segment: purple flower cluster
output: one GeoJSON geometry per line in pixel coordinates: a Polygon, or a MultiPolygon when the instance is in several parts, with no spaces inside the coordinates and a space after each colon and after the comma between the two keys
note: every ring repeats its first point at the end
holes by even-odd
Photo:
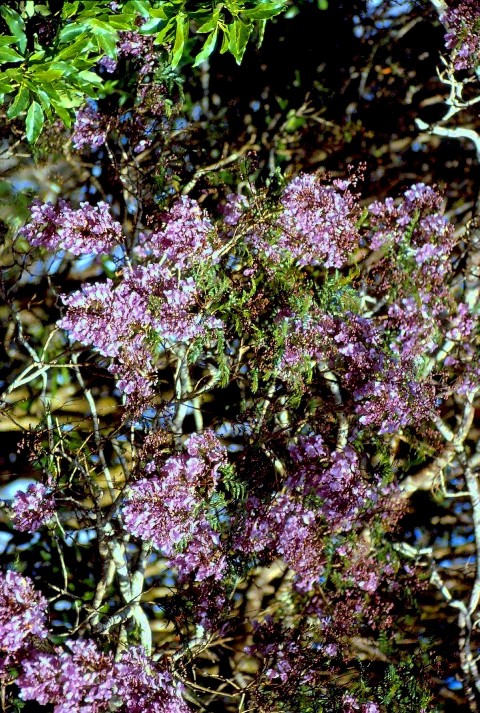
{"type": "Polygon", "coordinates": [[[378,590],[383,575],[392,575],[389,566],[384,564],[380,572],[378,562],[372,554],[370,550],[370,543],[354,541],[340,545],[337,549],[337,553],[344,562],[343,578],[350,588],[355,587],[372,595],[378,590]]]}
{"type": "Polygon", "coordinates": [[[468,69],[475,69],[480,62],[480,7],[477,0],[461,0],[456,7],[451,7],[442,15],[441,19],[447,31],[445,37],[445,45],[452,53],[452,59],[456,70],[468,69]]]}
{"type": "Polygon", "coordinates": [[[361,473],[358,454],[348,446],[342,451],[333,451],[322,467],[319,462],[319,458],[314,454],[319,450],[320,436],[315,436],[301,441],[291,453],[298,465],[286,482],[288,488],[293,492],[300,492],[304,498],[313,495],[321,500],[317,512],[328,525],[329,532],[348,532],[355,528],[361,514],[367,507],[372,506],[379,497],[378,488],[367,483],[361,473]],[[301,460],[297,460],[299,451],[302,452],[301,460]]]}
{"type": "Polygon", "coordinates": [[[419,368],[426,355],[435,351],[448,323],[450,327],[448,334],[463,335],[475,328],[473,317],[460,310],[446,288],[446,279],[452,270],[452,257],[455,240],[452,228],[444,219],[442,197],[433,189],[422,184],[416,184],[406,191],[402,199],[396,202],[391,199],[370,204],[366,238],[371,249],[378,252],[371,269],[371,276],[365,287],[372,301],[385,306],[376,315],[367,319],[348,313],[335,317],[313,308],[301,319],[294,314],[284,315],[286,337],[281,365],[283,378],[295,380],[297,373],[320,363],[325,363],[341,377],[343,386],[357,403],[356,409],[361,425],[379,428],[382,434],[428,419],[435,408],[435,388],[419,368]]]}
{"type": "Polygon", "coordinates": [[[349,189],[349,183],[344,181],[333,181],[332,185],[324,185],[316,175],[301,175],[293,180],[286,188],[281,199],[282,211],[278,221],[280,232],[280,238],[272,250],[289,253],[299,266],[312,265],[321,265],[338,268],[344,266],[353,249],[358,245],[359,237],[357,222],[360,216],[360,210],[356,199],[349,189]]]}
{"type": "MultiPolygon", "coordinates": [[[[369,243],[371,250],[378,250],[386,244],[393,245],[405,244],[405,236],[409,235],[409,255],[417,266],[434,260],[441,274],[436,278],[441,280],[448,269],[447,257],[453,246],[453,229],[443,216],[443,198],[435,189],[422,183],[412,185],[406,192],[400,202],[388,197],[385,201],[374,201],[369,206],[370,230],[369,243]]],[[[436,270],[431,270],[431,277],[436,276],[436,270]]]]}
{"type": "Polygon", "coordinates": [[[122,242],[122,229],[120,224],[112,218],[108,204],[100,201],[95,207],[85,202],[81,203],[79,209],[72,209],[66,201],[60,200],[55,206],[51,203],[42,203],[37,200],[31,205],[31,221],[22,229],[22,234],[33,246],[41,246],[53,252],[61,249],[70,251],[74,255],[100,254],[107,253],[122,242]]]}
{"type": "Polygon", "coordinates": [[[209,218],[201,210],[197,202],[186,196],[182,196],[172,207],[166,217],[164,229],[157,231],[153,231],[150,235],[141,235],[141,244],[136,250],[138,257],[146,257],[151,255],[158,259],[164,257],[177,269],[191,268],[196,264],[212,258],[214,247],[218,247],[218,243],[215,239],[215,230],[209,218]]]}
{"type": "Polygon", "coordinates": [[[226,196],[226,201],[222,208],[222,214],[225,225],[229,227],[236,227],[248,208],[248,202],[245,196],[231,193],[226,196]]]}
{"type": "Polygon", "coordinates": [[[133,647],[122,653],[118,661],[114,661],[112,654],[101,652],[92,640],[68,640],[65,649],[57,648],[54,654],[32,651],[22,662],[23,671],[17,681],[22,700],[33,700],[42,705],[54,704],[53,713],[103,713],[114,709],[132,713],[188,713],[188,708],[181,697],[181,690],[174,683],[170,672],[147,656],[141,647],[133,647]]]}
{"type": "Polygon", "coordinates": [[[212,576],[217,578],[221,575],[225,562],[219,537],[209,524],[203,512],[203,504],[212,494],[216,486],[219,466],[226,464],[226,451],[213,432],[208,431],[202,434],[194,434],[184,443],[187,453],[170,457],[159,467],[153,460],[145,468],[151,475],[134,483],[131,487],[123,508],[125,528],[137,537],[151,542],[167,556],[183,575],[195,572],[197,582],[212,576]]]}
{"type": "Polygon", "coordinates": [[[10,653],[15,652],[28,644],[29,637],[34,636],[45,639],[47,635],[46,624],[47,601],[40,593],[36,591],[31,580],[13,571],[0,572],[0,648],[10,653]]]}
{"type": "Polygon", "coordinates": [[[343,713],[380,713],[380,707],[376,703],[370,702],[364,703],[360,703],[354,696],[348,695],[344,695],[342,699],[343,709],[343,713]]]}
{"type": "MultiPolygon", "coordinates": [[[[235,546],[244,553],[258,553],[269,551],[272,559],[280,556],[295,572],[297,589],[304,592],[312,590],[322,574],[326,563],[323,542],[325,531],[336,536],[344,535],[355,531],[362,522],[363,514],[368,510],[370,514],[380,507],[383,492],[379,484],[369,484],[362,474],[357,453],[350,447],[330,453],[319,435],[301,439],[290,450],[293,463],[290,474],[285,481],[284,491],[276,494],[268,504],[252,495],[245,506],[249,516],[240,515],[236,530],[235,546]]],[[[367,592],[373,581],[363,582],[363,589],[367,592]]],[[[393,490],[388,497],[396,499],[393,490]]]]}
{"type": "Polygon", "coordinates": [[[412,377],[412,368],[408,369],[408,363],[396,365],[384,371],[380,379],[374,379],[369,381],[362,387],[356,390],[354,394],[357,404],[355,411],[360,417],[360,423],[364,426],[368,425],[377,427],[379,434],[393,433],[406,426],[428,420],[434,412],[436,395],[434,383],[430,381],[415,381],[412,377]]]}
{"type": "Polygon", "coordinates": [[[310,591],[323,572],[325,561],[322,544],[322,535],[315,512],[304,503],[301,497],[287,490],[287,493],[277,493],[268,505],[255,496],[250,496],[246,504],[248,517],[240,516],[236,527],[235,548],[245,554],[267,554],[269,559],[281,558],[296,573],[296,586],[299,591],[310,591]]]}
{"type": "Polygon", "coordinates": [[[120,58],[139,60],[141,64],[138,71],[141,77],[151,74],[155,66],[157,59],[157,53],[155,52],[154,39],[153,35],[143,35],[136,31],[121,31],[119,34],[119,41],[117,45],[117,53],[118,61],[106,56],[100,59],[98,64],[108,73],[112,73],[116,71],[120,58]]]}
{"type": "Polygon", "coordinates": [[[121,57],[139,60],[141,63],[138,71],[141,77],[151,74],[155,66],[158,54],[155,50],[155,38],[151,35],[143,35],[136,31],[124,31],[119,33],[120,41],[118,45],[118,55],[121,57]]]}
{"type": "MultiPolygon", "coordinates": [[[[372,250],[379,250],[378,257],[372,269],[374,279],[369,282],[368,291],[372,298],[385,304],[386,312],[381,313],[385,334],[389,335],[388,347],[397,357],[405,372],[414,371],[412,365],[427,354],[434,351],[446,330],[444,326],[454,319],[460,334],[463,329],[455,300],[447,288],[447,279],[453,268],[452,258],[456,240],[452,226],[447,223],[443,214],[443,200],[437,191],[421,183],[411,187],[398,202],[388,199],[383,202],[376,202],[369,205],[370,221],[369,243],[372,250]]],[[[466,313],[463,321],[469,322],[466,313]]]]}
{"type": "Polygon", "coordinates": [[[22,700],[34,700],[42,705],[53,704],[55,713],[79,713],[85,711],[100,713],[109,710],[114,690],[115,680],[112,676],[113,658],[111,654],[102,654],[92,641],[80,640],[70,640],[65,643],[70,651],[57,649],[56,653],[51,654],[35,651],[23,662],[23,670],[18,682],[22,700]]]}
{"type": "Polygon", "coordinates": [[[89,105],[81,109],[77,113],[71,137],[74,146],[77,150],[88,149],[93,152],[105,145],[109,136],[113,146],[121,144],[124,148],[128,146],[135,155],[141,153],[151,146],[165,122],[165,100],[164,87],[154,81],[143,81],[148,75],[152,76],[158,61],[159,54],[154,45],[154,37],[140,34],[136,31],[119,32],[119,42],[117,46],[117,60],[105,55],[98,62],[98,67],[108,74],[117,72],[119,60],[124,59],[134,60],[133,67],[136,71],[137,83],[134,109],[119,106],[115,112],[109,109],[108,113],[103,113],[89,105]]]}
{"type": "Polygon", "coordinates": [[[104,283],[85,285],[78,291],[62,298],[68,309],[64,318],[58,322],[60,326],[69,331],[72,339],[86,345],[92,345],[100,354],[118,359],[109,369],[119,378],[119,386],[126,394],[150,394],[151,384],[150,374],[153,370],[153,358],[146,340],[146,333],[141,328],[147,329],[151,323],[148,307],[148,296],[142,290],[136,289],[135,276],[131,277],[116,288],[109,279],[104,283]]]}
{"type": "Polygon", "coordinates": [[[118,688],[117,694],[122,701],[125,711],[129,713],[189,713],[190,709],[181,697],[182,687],[175,683],[170,672],[162,665],[152,660],[141,647],[132,647],[121,655],[120,659],[115,665],[114,673],[118,688]]]}
{"type": "Polygon", "coordinates": [[[165,350],[175,343],[191,340],[221,326],[219,320],[197,313],[197,288],[193,278],[175,279],[167,268],[154,263],[146,267],[138,267],[128,271],[122,282],[115,288],[111,279],[101,284],[86,284],[78,291],[62,298],[68,309],[66,316],[59,322],[59,326],[69,331],[72,338],[86,345],[93,345],[101,355],[116,358],[116,362],[109,369],[117,376],[119,388],[129,395],[134,394],[142,398],[150,395],[155,367],[155,358],[150,338],[153,334],[165,350]]]}
{"type": "Polygon", "coordinates": [[[446,277],[452,272],[451,256],[456,241],[453,228],[443,216],[443,197],[432,188],[420,183],[405,191],[403,198],[397,203],[388,197],[384,202],[375,202],[369,205],[370,222],[369,243],[372,250],[382,250],[383,255],[375,265],[375,282],[372,290],[377,297],[388,300],[389,305],[400,304],[403,299],[412,300],[412,291],[420,296],[416,300],[418,311],[423,311],[422,320],[437,317],[437,313],[445,309],[445,303],[451,300],[445,286],[446,277]]]}
{"type": "Polygon", "coordinates": [[[13,524],[16,530],[33,533],[53,518],[55,513],[55,500],[53,496],[43,484],[37,483],[29,485],[26,492],[18,492],[15,497],[12,504],[13,514],[13,524]]]}
{"type": "MultiPolygon", "coordinates": [[[[392,333],[384,333],[384,325],[379,329],[372,320],[363,319],[353,314],[347,314],[338,319],[320,311],[311,310],[310,316],[302,319],[287,317],[288,328],[282,360],[282,379],[294,379],[297,372],[305,367],[305,362],[335,365],[336,372],[342,376],[343,384],[357,403],[356,412],[360,417],[360,424],[378,427],[381,433],[387,433],[406,425],[411,425],[429,418],[434,407],[435,393],[431,384],[417,378],[414,358],[420,351],[419,341],[423,344],[425,329],[418,334],[407,331],[403,336],[406,343],[394,358],[388,355],[388,348],[393,351],[402,334],[397,335],[397,342],[392,341],[392,333]]],[[[414,316],[419,317],[418,305],[414,303],[414,316]]]]}
{"type": "Polygon", "coordinates": [[[75,149],[80,150],[86,147],[95,150],[102,147],[107,142],[107,121],[105,117],[88,105],[76,112],[76,116],[71,137],[72,142],[75,149]]]}
{"type": "Polygon", "coordinates": [[[170,557],[170,565],[178,570],[181,581],[193,574],[196,582],[220,580],[224,577],[227,565],[226,558],[219,533],[215,531],[205,517],[200,515],[189,523],[184,523],[183,528],[185,533],[184,538],[188,540],[179,553],[170,557]]]}
{"type": "Polygon", "coordinates": [[[357,379],[381,367],[382,359],[380,352],[382,341],[381,334],[372,322],[350,313],[345,314],[342,318],[335,317],[317,308],[312,308],[309,315],[301,318],[292,314],[284,318],[287,335],[281,363],[283,377],[287,379],[306,359],[321,362],[338,361],[339,354],[347,362],[346,373],[347,382],[351,387],[357,379]]]}

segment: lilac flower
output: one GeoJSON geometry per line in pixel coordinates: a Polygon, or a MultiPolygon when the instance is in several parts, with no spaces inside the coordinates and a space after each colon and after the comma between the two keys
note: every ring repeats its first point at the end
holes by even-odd
{"type": "Polygon", "coordinates": [[[173,277],[167,267],[153,263],[145,267],[138,267],[128,271],[117,288],[109,278],[102,284],[85,285],[78,291],[63,297],[63,301],[69,307],[65,317],[58,322],[59,326],[69,331],[72,338],[86,345],[91,345],[104,356],[114,357],[117,361],[109,368],[119,379],[119,386],[129,397],[132,402],[138,398],[143,404],[152,392],[152,381],[155,370],[155,355],[151,337],[154,333],[157,343],[161,340],[164,350],[179,342],[187,342],[221,326],[220,320],[197,313],[198,288],[193,278],[179,279],[173,277]]]}
{"type": "Polygon", "coordinates": [[[110,653],[102,653],[93,641],[81,640],[68,640],[66,644],[68,648],[62,651],[58,646],[54,654],[46,654],[32,649],[22,662],[22,672],[16,682],[23,700],[33,700],[42,705],[52,704],[54,713],[103,713],[119,708],[129,713],[188,713],[188,709],[181,698],[179,686],[174,685],[171,674],[163,667],[149,658],[141,647],[134,647],[122,653],[120,658],[116,663],[110,653]]]}
{"type": "Polygon", "coordinates": [[[32,649],[22,662],[22,672],[16,683],[20,690],[20,697],[24,700],[33,700],[42,705],[58,702],[58,706],[54,707],[55,713],[60,713],[62,704],[62,668],[60,656],[56,653],[51,654],[32,649]]]}
{"type": "Polygon", "coordinates": [[[294,380],[298,371],[302,371],[306,364],[344,362],[344,371],[345,386],[353,388],[364,382],[371,374],[377,372],[383,364],[382,345],[382,335],[373,322],[361,318],[353,314],[344,314],[342,318],[335,317],[313,306],[308,316],[300,318],[293,316],[286,319],[286,338],[281,362],[282,376],[286,381],[294,380]]]}
{"type": "Polygon", "coordinates": [[[225,204],[222,208],[224,224],[230,227],[234,227],[237,225],[248,208],[248,202],[245,196],[238,194],[227,194],[225,204]]]}
{"type": "MultiPolygon", "coordinates": [[[[283,492],[276,493],[268,504],[252,495],[246,503],[246,514],[239,514],[234,529],[236,533],[233,545],[244,553],[270,553],[271,559],[280,556],[296,574],[295,587],[302,592],[313,591],[325,569],[324,538],[326,532],[339,536],[353,532],[364,523],[364,514],[383,511],[386,497],[394,513],[397,506],[397,493],[394,488],[386,494],[379,484],[368,483],[362,474],[358,455],[351,447],[329,453],[321,436],[301,437],[297,444],[291,447],[293,465],[284,483],[283,492]]],[[[378,589],[379,577],[370,560],[367,569],[354,568],[349,574],[358,588],[371,594],[378,589]]]]}
{"type": "Polygon", "coordinates": [[[136,326],[146,322],[148,317],[148,301],[145,295],[134,289],[132,283],[127,284],[123,283],[115,289],[112,280],[108,279],[104,283],[86,284],[79,291],[63,296],[63,301],[69,308],[66,315],[57,325],[71,332],[71,338],[85,344],[92,344],[100,354],[106,356],[117,357],[136,326]]]}
{"type": "Polygon", "coordinates": [[[14,512],[13,519],[13,524],[16,530],[33,533],[54,517],[55,511],[55,502],[54,498],[43,484],[36,483],[29,485],[26,492],[18,492],[15,497],[12,506],[14,512]]]}
{"type": "Polygon", "coordinates": [[[354,696],[350,695],[344,695],[342,699],[343,707],[343,713],[380,713],[380,709],[378,705],[372,702],[360,703],[354,696]]]}
{"type": "MultiPolygon", "coordinates": [[[[196,579],[200,581],[210,576],[219,577],[225,564],[220,539],[201,513],[202,505],[214,490],[219,466],[226,461],[226,451],[212,431],[201,435],[193,435],[186,442],[187,453],[168,458],[159,469],[158,475],[141,479],[132,485],[123,507],[125,528],[134,535],[153,544],[164,553],[183,575],[195,572],[196,579]]],[[[153,473],[153,465],[147,469],[153,473]]]]}
{"type": "Polygon", "coordinates": [[[296,467],[287,479],[286,484],[292,491],[302,493],[304,497],[314,495],[320,499],[317,512],[328,525],[329,532],[350,532],[360,518],[362,512],[377,499],[376,489],[367,484],[361,474],[358,455],[352,448],[347,447],[342,451],[333,451],[327,458],[323,446],[319,454],[317,448],[313,449],[312,444],[318,445],[318,437],[313,437],[300,442],[299,446],[305,455],[301,461],[297,461],[296,467]]]}
{"type": "Polygon", "coordinates": [[[297,443],[290,445],[289,450],[292,459],[297,463],[317,461],[327,456],[327,450],[324,444],[324,441],[321,435],[317,435],[310,437],[304,437],[299,439],[297,443]]]}
{"type": "Polygon", "coordinates": [[[180,269],[193,266],[206,260],[212,255],[215,242],[215,230],[210,220],[201,210],[195,201],[186,196],[182,196],[172,207],[166,217],[166,224],[162,230],[153,232],[148,236],[143,236],[142,244],[137,250],[137,254],[144,256],[150,254],[156,257],[165,257],[171,264],[180,269]]]}
{"type": "Polygon", "coordinates": [[[221,580],[225,574],[226,566],[226,558],[221,543],[219,534],[215,532],[205,518],[200,518],[192,526],[189,533],[189,540],[185,547],[180,552],[170,559],[170,564],[178,569],[182,579],[191,574],[195,575],[195,581],[200,582],[206,580],[221,580]]]}
{"type": "MultiPolygon", "coordinates": [[[[79,109],[76,115],[71,138],[74,148],[80,150],[86,147],[91,150],[95,150],[103,146],[107,140],[107,123],[105,117],[88,105],[86,107],[79,109]]],[[[100,62],[107,72],[114,71],[114,64],[116,67],[116,62],[105,56],[100,62]]]]}
{"type": "Polygon", "coordinates": [[[189,709],[181,696],[181,686],[175,683],[169,671],[163,666],[146,655],[144,650],[140,647],[132,647],[121,654],[119,661],[115,665],[115,677],[117,685],[117,694],[123,703],[124,709],[130,713],[189,713],[189,709]]]}
{"type": "Polygon", "coordinates": [[[132,486],[125,501],[123,509],[125,528],[134,535],[146,541],[150,541],[159,549],[164,550],[167,555],[173,554],[175,545],[184,537],[188,528],[188,517],[194,506],[195,499],[188,489],[177,484],[173,492],[174,498],[168,485],[175,485],[169,481],[162,481],[158,478],[140,479],[132,486]],[[164,499],[169,495],[173,508],[164,499]]]}
{"type": "Polygon", "coordinates": [[[216,435],[211,429],[207,429],[201,433],[192,433],[185,443],[185,449],[190,456],[201,458],[208,464],[211,473],[215,478],[219,467],[227,464],[227,449],[221,442],[216,435]]]}
{"type": "Polygon", "coordinates": [[[53,655],[35,651],[22,664],[23,670],[17,682],[22,700],[34,700],[44,705],[49,703],[54,705],[54,713],[100,713],[112,710],[110,705],[115,689],[115,678],[112,674],[114,663],[112,655],[100,653],[93,641],[81,640],[69,640],[65,643],[70,651],[58,648],[53,655]]]}
{"type": "Polygon", "coordinates": [[[67,250],[76,255],[98,254],[107,253],[116,245],[120,244],[122,240],[122,232],[121,225],[111,217],[109,205],[104,202],[99,202],[96,206],[92,206],[85,202],[81,203],[79,209],[74,210],[63,200],[59,201],[55,206],[50,203],[42,203],[37,200],[31,205],[31,220],[22,230],[23,235],[33,246],[41,246],[53,251],[61,249],[67,250]]]}
{"type": "Polygon", "coordinates": [[[310,591],[319,579],[324,570],[325,560],[321,546],[315,514],[312,509],[308,509],[299,499],[289,493],[284,495],[277,494],[267,515],[267,520],[270,531],[275,534],[275,552],[293,569],[297,576],[295,581],[296,587],[299,591],[310,591]]]}
{"type": "MultiPolygon", "coordinates": [[[[98,61],[98,65],[104,69],[108,74],[114,73],[118,65],[118,61],[109,57],[105,55],[98,61]]],[[[79,148],[79,146],[76,146],[74,141],[75,148],[79,148]]],[[[89,145],[93,148],[93,144],[89,145]]],[[[78,120],[78,113],[77,115],[77,122],[78,120]]]]}
{"type": "Polygon", "coordinates": [[[374,426],[380,434],[392,433],[406,426],[426,420],[430,418],[435,409],[435,391],[433,383],[416,381],[413,377],[412,372],[406,369],[407,364],[394,366],[384,373],[381,380],[373,379],[355,391],[354,396],[358,403],[355,409],[356,413],[360,415],[360,424],[374,426]]]}
{"type": "Polygon", "coordinates": [[[45,626],[48,603],[41,594],[36,591],[31,580],[13,571],[7,571],[6,573],[0,572],[0,648],[9,652],[16,652],[28,643],[28,638],[33,635],[43,639],[47,636],[47,631],[45,626]]]}
{"type": "Polygon", "coordinates": [[[274,250],[288,251],[300,266],[321,264],[327,267],[342,267],[353,250],[358,244],[360,238],[356,225],[359,215],[359,209],[354,197],[346,187],[342,190],[333,186],[323,185],[315,175],[301,175],[292,181],[285,190],[281,200],[283,210],[279,218],[280,238],[274,250]]]}
{"type": "Polygon", "coordinates": [[[441,16],[441,20],[445,26],[447,32],[445,36],[445,45],[452,53],[452,59],[456,70],[476,68],[480,61],[480,8],[477,0],[462,0],[456,7],[451,7],[441,16]]]}
{"type": "Polygon", "coordinates": [[[156,41],[152,35],[143,35],[136,31],[123,31],[118,34],[120,39],[117,47],[118,57],[121,57],[140,60],[141,64],[138,72],[141,78],[151,74],[155,66],[157,59],[157,54],[154,43],[156,41]]]}
{"type": "Polygon", "coordinates": [[[452,229],[441,215],[443,203],[443,198],[435,189],[422,183],[413,185],[405,191],[403,199],[396,203],[391,197],[383,201],[375,201],[368,206],[371,230],[370,241],[370,247],[375,251],[387,242],[396,244],[403,241],[406,230],[409,226],[413,228],[411,239],[414,244],[422,244],[433,237],[436,241],[440,237],[446,237],[445,231],[451,235],[452,229]],[[435,225],[422,224],[422,219],[428,216],[434,217],[435,225]],[[440,230],[441,236],[436,235],[437,230],[440,230]]]}

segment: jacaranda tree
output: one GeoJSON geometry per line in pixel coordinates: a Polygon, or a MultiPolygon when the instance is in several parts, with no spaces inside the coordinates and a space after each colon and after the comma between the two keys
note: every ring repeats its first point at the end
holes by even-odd
{"type": "MultiPolygon", "coordinates": [[[[5,181],[3,266],[4,374],[0,428],[17,432],[27,479],[3,500],[4,565],[0,573],[0,674],[3,710],[50,710],[56,713],[233,711],[377,713],[442,710],[431,645],[418,623],[418,599],[435,590],[458,619],[456,645],[466,705],[478,711],[480,680],[477,662],[480,524],[479,449],[474,419],[478,400],[479,259],[477,210],[463,229],[446,212],[443,191],[419,181],[379,199],[361,193],[367,167],[358,162],[343,173],[256,171],[254,150],[240,149],[202,166],[189,152],[191,99],[182,87],[182,68],[198,64],[200,83],[216,48],[240,61],[251,36],[261,40],[266,20],[307,3],[260,2],[102,1],[81,2],[16,2],[0,8],[6,31],[0,43],[6,151],[11,158],[25,150],[29,165],[39,166],[55,152],[66,177],[47,187],[5,181]],[[462,502],[474,544],[474,573],[460,589],[452,585],[430,548],[404,533],[413,495],[431,489],[448,505],[462,502]]],[[[417,117],[417,130],[428,136],[471,140],[480,155],[480,134],[459,117],[479,100],[480,7],[472,0],[451,8],[433,0],[429,19],[445,29],[445,51],[437,66],[448,91],[444,116],[430,124],[417,117]]]]}

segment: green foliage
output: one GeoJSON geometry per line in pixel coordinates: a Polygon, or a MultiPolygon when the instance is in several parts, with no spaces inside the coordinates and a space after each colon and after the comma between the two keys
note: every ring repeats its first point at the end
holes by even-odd
{"type": "Polygon", "coordinates": [[[166,43],[172,45],[171,57],[172,67],[178,65],[184,53],[191,31],[206,36],[202,49],[196,55],[194,59],[195,66],[208,59],[216,47],[218,38],[222,37],[220,53],[231,52],[238,64],[242,60],[248,41],[256,29],[261,40],[265,21],[279,14],[286,7],[286,0],[227,0],[221,3],[210,0],[193,4],[179,0],[166,0],[151,3],[144,0],[136,3],[146,21],[142,28],[143,33],[156,33],[156,43],[166,43]]]}
{"type": "Polygon", "coordinates": [[[418,662],[414,662],[411,658],[397,667],[390,664],[379,687],[379,698],[382,702],[386,710],[392,713],[406,713],[413,710],[419,710],[426,709],[431,699],[430,694],[425,691],[418,676],[418,671],[414,670],[418,667],[418,662]]]}
{"type": "Polygon", "coordinates": [[[229,463],[219,469],[222,476],[222,482],[227,495],[237,504],[244,501],[246,499],[247,491],[247,487],[245,482],[239,480],[233,465],[229,463]]]}
{"type": "MultiPolygon", "coordinates": [[[[26,222],[30,214],[29,207],[32,197],[29,191],[17,192],[11,182],[3,179],[0,183],[0,211],[2,222],[13,232],[26,222]]],[[[15,247],[17,251],[29,250],[26,243],[19,238],[16,240],[15,247]]]]}
{"type": "Polygon", "coordinates": [[[218,39],[222,37],[220,53],[230,52],[240,64],[250,37],[256,30],[260,39],[265,21],[280,13],[285,8],[286,0],[227,0],[223,4],[212,0],[192,4],[184,0],[130,0],[118,3],[118,10],[112,10],[109,0],[76,0],[64,3],[60,13],[52,13],[46,5],[28,1],[23,9],[1,5],[0,12],[9,33],[0,38],[0,102],[8,106],[7,116],[10,121],[24,116],[27,140],[33,145],[38,140],[45,122],[59,118],[67,127],[71,126],[75,111],[88,98],[95,99],[112,90],[114,83],[107,87],[95,69],[98,60],[105,56],[116,59],[119,32],[137,28],[145,35],[155,35],[155,44],[168,46],[170,67],[174,69],[184,60],[192,60],[195,66],[206,60],[216,48],[218,39]],[[196,34],[206,38],[200,51],[191,58],[191,36],[196,34]]]}

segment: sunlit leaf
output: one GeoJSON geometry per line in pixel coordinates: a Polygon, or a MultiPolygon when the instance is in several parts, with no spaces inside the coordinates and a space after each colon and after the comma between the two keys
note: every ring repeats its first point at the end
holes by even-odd
{"type": "Polygon", "coordinates": [[[27,113],[25,125],[26,127],[26,135],[28,140],[31,144],[35,144],[39,137],[44,123],[44,114],[39,102],[33,101],[27,113]]]}
{"type": "Polygon", "coordinates": [[[9,119],[13,119],[20,115],[24,111],[25,111],[29,103],[30,93],[29,89],[26,86],[22,85],[15,99],[7,111],[7,116],[9,119]]]}

